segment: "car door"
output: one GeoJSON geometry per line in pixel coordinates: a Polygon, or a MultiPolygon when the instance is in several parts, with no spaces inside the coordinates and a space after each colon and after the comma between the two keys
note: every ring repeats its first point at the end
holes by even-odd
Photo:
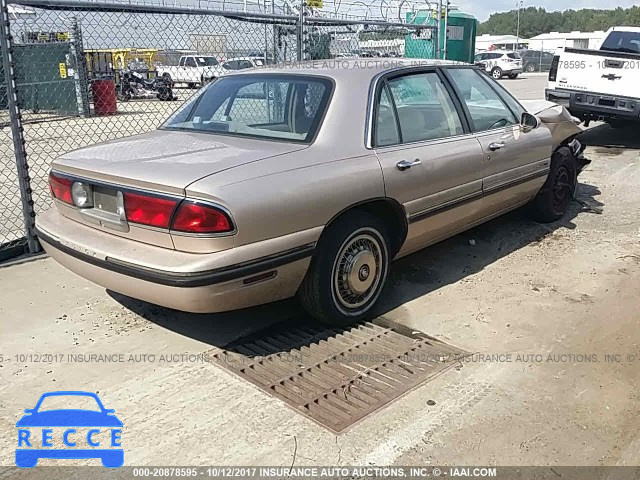
{"type": "Polygon", "coordinates": [[[487,215],[491,215],[527,201],[536,193],[544,182],[549,170],[552,144],[550,130],[542,126],[527,132],[520,124],[520,119],[525,110],[499,83],[480,73],[476,68],[448,68],[446,71],[462,103],[470,126],[482,148],[483,156],[483,175],[482,188],[485,195],[483,206],[487,215]]]}
{"type": "Polygon", "coordinates": [[[187,57],[185,63],[185,81],[190,83],[194,83],[200,81],[200,76],[198,72],[197,63],[195,57],[187,57]]]}
{"type": "Polygon", "coordinates": [[[471,221],[479,214],[479,207],[474,203],[482,196],[482,150],[474,135],[470,133],[447,83],[439,69],[393,75],[378,83],[374,113],[372,143],[381,164],[387,195],[402,204],[407,214],[409,229],[407,239],[400,254],[406,254],[446,237],[471,221]]]}

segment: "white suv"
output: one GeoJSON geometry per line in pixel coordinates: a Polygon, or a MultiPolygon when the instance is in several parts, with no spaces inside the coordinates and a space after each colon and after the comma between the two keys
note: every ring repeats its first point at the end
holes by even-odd
{"type": "Polygon", "coordinates": [[[506,75],[512,79],[517,78],[519,74],[523,72],[522,57],[516,52],[508,51],[495,50],[476,54],[474,60],[476,64],[482,64],[487,72],[495,79],[499,79],[506,75]]]}

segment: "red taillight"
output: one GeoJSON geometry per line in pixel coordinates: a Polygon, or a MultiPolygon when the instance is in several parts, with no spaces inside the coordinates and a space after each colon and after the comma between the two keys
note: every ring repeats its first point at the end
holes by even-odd
{"type": "Polygon", "coordinates": [[[176,231],[196,233],[220,233],[229,232],[233,230],[232,222],[226,214],[222,211],[213,207],[184,201],[179,207],[172,224],[171,229],[176,231]]]}
{"type": "Polygon", "coordinates": [[[124,205],[127,221],[161,228],[168,228],[171,218],[173,212],[177,203],[175,200],[126,192],[124,194],[124,205]]]}
{"type": "Polygon", "coordinates": [[[50,171],[49,182],[50,190],[53,196],[57,199],[69,204],[73,205],[73,202],[71,190],[72,180],[58,175],[50,171]]]}

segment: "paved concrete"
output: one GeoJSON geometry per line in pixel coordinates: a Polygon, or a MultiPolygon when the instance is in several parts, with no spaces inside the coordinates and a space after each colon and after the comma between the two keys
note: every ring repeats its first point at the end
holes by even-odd
{"type": "MultiPolygon", "coordinates": [[[[98,392],[108,408],[114,408],[124,423],[125,462],[129,465],[288,465],[373,464],[616,465],[637,463],[640,363],[640,222],[637,215],[640,198],[640,145],[632,132],[619,132],[599,125],[585,134],[593,164],[582,174],[578,200],[564,220],[550,225],[534,224],[518,211],[399,261],[392,270],[382,310],[384,317],[424,332],[478,354],[459,370],[452,370],[412,392],[337,437],[219,367],[190,358],[159,358],[163,354],[197,354],[221,347],[229,341],[283,319],[308,320],[293,301],[221,315],[189,315],[160,308],[109,293],[72,274],[48,258],[0,269],[0,330],[3,336],[0,370],[0,464],[12,465],[15,446],[15,423],[45,390],[79,389],[98,392]],[[69,358],[69,354],[123,354],[123,361],[115,363],[69,358]],[[619,361],[605,361],[606,354],[620,354],[619,361]]],[[[525,78],[503,82],[518,95],[535,96],[544,82],[525,78]]]]}

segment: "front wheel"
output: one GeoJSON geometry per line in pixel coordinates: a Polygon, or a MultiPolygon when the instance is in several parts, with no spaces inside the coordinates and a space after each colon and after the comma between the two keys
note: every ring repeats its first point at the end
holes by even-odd
{"type": "Polygon", "coordinates": [[[561,147],[552,155],[550,171],[544,184],[529,206],[529,210],[531,215],[535,220],[546,223],[559,220],[565,213],[575,193],[577,181],[577,161],[571,150],[567,147],[561,147]]]}
{"type": "Polygon", "coordinates": [[[510,74],[509,77],[511,79],[518,79],[516,78],[520,75],[516,73],[517,74],[510,74]]]}
{"type": "Polygon", "coordinates": [[[492,77],[495,79],[501,79],[503,76],[503,71],[498,67],[494,67],[491,72],[492,77]]]}
{"type": "Polygon", "coordinates": [[[389,245],[386,226],[380,219],[366,212],[353,211],[339,218],[325,231],[318,244],[308,272],[298,292],[301,303],[307,312],[321,322],[332,325],[348,325],[365,319],[377,301],[385,284],[390,262],[389,245]]]}
{"type": "Polygon", "coordinates": [[[526,71],[530,73],[532,73],[536,71],[537,69],[535,64],[533,63],[528,63],[525,68],[526,71]]]}

